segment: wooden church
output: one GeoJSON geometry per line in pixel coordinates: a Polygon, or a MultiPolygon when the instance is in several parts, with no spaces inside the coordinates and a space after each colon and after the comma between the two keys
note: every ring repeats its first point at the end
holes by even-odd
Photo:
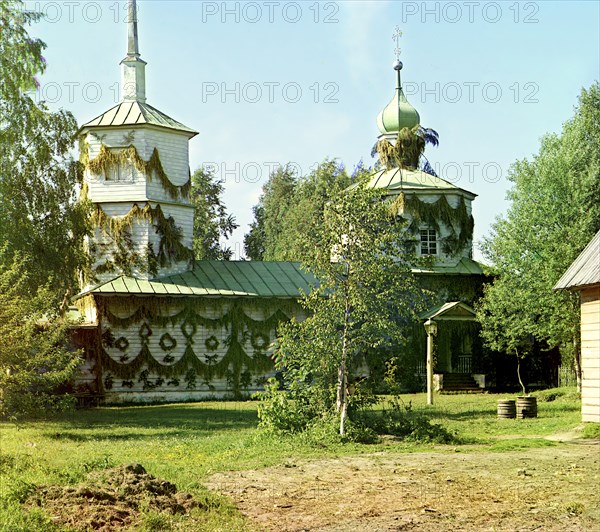
{"type": "MultiPolygon", "coordinates": [[[[477,195],[437,176],[419,169],[421,150],[411,151],[409,143],[416,138],[424,146],[428,131],[421,127],[419,113],[407,100],[402,88],[401,77],[402,64],[398,55],[393,67],[396,73],[396,86],[393,98],[377,117],[377,125],[380,133],[376,147],[382,167],[369,181],[369,187],[382,189],[393,210],[407,222],[408,241],[412,243],[418,262],[413,269],[421,286],[431,293],[429,310],[421,315],[423,321],[431,319],[439,323],[436,344],[435,382],[438,390],[479,389],[485,386],[485,371],[479,329],[472,306],[482,294],[482,287],[487,278],[481,265],[472,259],[474,219],[472,213],[472,203],[477,195]]],[[[406,369],[405,377],[409,382],[412,376],[416,377],[415,388],[424,380],[426,334],[420,322],[415,327],[409,344],[401,355],[406,369]]]]}
{"type": "MultiPolygon", "coordinates": [[[[82,290],[75,299],[83,319],[76,333],[76,341],[85,348],[86,361],[76,385],[76,393],[102,398],[107,403],[177,401],[219,397],[240,397],[261,389],[267,378],[275,374],[269,350],[280,321],[304,317],[298,300],[302,292],[308,292],[316,281],[295,262],[194,261],[192,252],[193,208],[189,201],[190,177],[188,142],[198,133],[146,103],[145,65],[139,54],[135,0],[129,0],[128,51],[122,62],[122,102],[80,127],[80,153],[85,169],[83,195],[92,203],[94,232],[87,245],[93,267],[82,279],[82,290]]],[[[447,321],[440,328],[437,368],[440,375],[457,373],[469,377],[475,372],[473,315],[469,305],[478,295],[483,277],[481,267],[471,258],[473,222],[470,206],[476,195],[420,170],[389,164],[371,178],[370,186],[385,189],[400,215],[408,219],[418,255],[429,257],[428,267],[415,270],[422,282],[436,294],[428,317],[447,321]]],[[[397,67],[398,81],[394,97],[378,118],[381,143],[395,143],[401,129],[419,127],[419,114],[404,98],[397,67]]],[[[409,367],[418,378],[424,362],[424,336],[422,324],[416,324],[409,367]]]]}
{"type": "Polygon", "coordinates": [[[311,277],[300,270],[299,264],[287,262],[208,261],[194,262],[192,252],[193,208],[189,201],[190,179],[188,143],[198,133],[146,103],[145,64],[139,54],[135,0],[129,0],[128,53],[122,61],[122,102],[80,128],[81,159],[85,167],[83,194],[92,202],[94,233],[88,244],[92,267],[76,300],[84,321],[76,335],[79,344],[85,346],[86,362],[76,386],[77,393],[101,396],[106,403],[191,400],[217,396],[238,396],[260,389],[266,378],[273,375],[273,365],[268,353],[278,321],[303,317],[298,301],[300,290],[310,291],[311,277]]]}

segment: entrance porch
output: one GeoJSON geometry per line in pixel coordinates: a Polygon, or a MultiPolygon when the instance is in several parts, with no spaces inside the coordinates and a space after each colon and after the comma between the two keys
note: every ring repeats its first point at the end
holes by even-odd
{"type": "Polygon", "coordinates": [[[461,391],[476,392],[485,389],[485,375],[475,371],[477,353],[478,325],[475,319],[475,311],[469,306],[461,302],[448,302],[431,309],[420,315],[430,339],[426,360],[421,359],[418,369],[426,375],[430,373],[430,385],[435,392],[456,392],[461,391]]]}

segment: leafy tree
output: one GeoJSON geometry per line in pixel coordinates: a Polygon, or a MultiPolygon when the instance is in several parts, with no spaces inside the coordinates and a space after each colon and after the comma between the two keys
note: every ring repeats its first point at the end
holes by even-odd
{"type": "Polygon", "coordinates": [[[78,187],[82,182],[82,166],[71,157],[77,125],[73,116],[67,111],[49,112],[44,103],[37,104],[27,92],[35,89],[37,82],[35,76],[45,70],[46,64],[42,54],[45,43],[28,35],[27,26],[39,19],[39,15],[26,10],[21,1],[2,1],[0,6],[0,150],[0,243],[6,244],[4,257],[9,260],[20,251],[32,256],[27,277],[33,287],[51,282],[49,296],[66,304],[78,285],[78,271],[87,263],[83,240],[87,231],[88,203],[78,201],[78,187]]]}
{"type": "Polygon", "coordinates": [[[32,259],[19,253],[14,254],[11,261],[6,260],[6,249],[1,249],[0,254],[0,418],[18,420],[33,415],[41,415],[48,412],[63,409],[71,405],[69,397],[55,393],[59,387],[73,376],[80,363],[78,353],[68,348],[68,323],[60,319],[51,303],[52,298],[47,287],[40,288],[34,292],[30,291],[31,281],[27,274],[32,268],[32,259]]]}
{"type": "Polygon", "coordinates": [[[72,115],[66,111],[50,112],[43,103],[36,104],[30,92],[38,86],[35,76],[44,72],[46,64],[42,54],[46,44],[29,36],[27,27],[41,16],[28,11],[20,1],[4,1],[0,2],[0,143],[0,416],[17,419],[35,412],[44,412],[65,406],[68,402],[67,398],[53,394],[57,386],[72,376],[79,362],[77,354],[66,349],[68,325],[58,318],[78,284],[78,271],[87,264],[83,242],[87,233],[88,203],[78,200],[78,189],[82,182],[82,167],[71,156],[77,125],[72,115]]]}
{"type": "Polygon", "coordinates": [[[306,234],[307,250],[305,262],[319,281],[319,286],[304,297],[302,303],[309,316],[303,322],[292,321],[281,328],[277,356],[277,365],[284,373],[290,392],[279,391],[275,380],[269,385],[259,414],[264,425],[287,430],[302,430],[313,420],[334,413],[338,415],[340,435],[345,435],[347,419],[352,410],[372,400],[371,387],[378,378],[367,370],[368,354],[390,346],[398,346],[406,340],[403,325],[413,322],[419,309],[419,292],[409,265],[410,257],[404,255],[399,226],[391,217],[388,205],[379,190],[369,189],[361,184],[332,199],[326,206],[322,224],[306,234]]]}
{"type": "Polygon", "coordinates": [[[277,240],[274,255],[278,260],[303,261],[311,254],[311,242],[305,237],[309,233],[314,233],[324,222],[325,205],[331,200],[336,197],[352,183],[344,168],[334,161],[326,160],[321,163],[308,175],[298,180],[293,197],[284,215],[281,223],[282,227],[277,240]]]}
{"type": "Polygon", "coordinates": [[[246,255],[253,260],[279,260],[302,261],[308,252],[306,234],[315,231],[323,222],[324,205],[353,182],[342,166],[331,160],[325,160],[306,176],[299,177],[282,167],[272,174],[263,191],[259,204],[254,207],[255,218],[245,239],[246,255]]]}
{"type": "Polygon", "coordinates": [[[530,160],[518,161],[512,166],[508,178],[514,184],[508,195],[511,205],[506,215],[495,222],[491,236],[484,240],[483,253],[497,268],[498,278],[486,292],[479,308],[483,334],[490,345],[512,350],[528,336],[552,346],[559,346],[563,355],[571,355],[580,381],[579,302],[576,293],[552,291],[554,285],[600,227],[600,87],[597,82],[587,90],[582,90],[575,116],[565,124],[560,135],[549,134],[542,139],[539,153],[530,160]]]}
{"type": "Polygon", "coordinates": [[[264,206],[260,203],[252,207],[254,218],[250,225],[250,230],[244,237],[244,248],[246,257],[251,260],[262,261],[264,257],[265,251],[266,240],[264,219],[265,215],[264,206]]]}
{"type": "Polygon", "coordinates": [[[216,178],[213,171],[201,166],[192,176],[191,202],[195,208],[193,246],[195,258],[199,260],[207,259],[230,260],[233,254],[231,249],[221,244],[221,239],[228,239],[238,226],[233,215],[227,214],[225,206],[222,201],[222,195],[224,190],[223,183],[216,178]]]}
{"type": "MultiPolygon", "coordinates": [[[[263,248],[262,260],[281,260],[280,255],[283,251],[280,245],[280,236],[283,230],[283,221],[290,206],[292,204],[298,178],[292,167],[288,166],[277,168],[270,176],[268,181],[263,187],[263,193],[261,197],[255,214],[260,213],[263,217],[252,234],[252,229],[249,237],[254,246],[263,248]],[[265,235],[262,245],[258,244],[261,235],[265,235]]],[[[250,259],[254,259],[248,251],[253,251],[248,248],[247,253],[250,259]]]]}
{"type": "Polygon", "coordinates": [[[478,321],[484,325],[482,329],[482,336],[490,348],[498,352],[504,352],[515,355],[517,360],[517,376],[524,395],[527,391],[521,376],[521,361],[530,353],[536,328],[535,317],[535,302],[528,300],[529,295],[527,287],[522,286],[522,280],[518,278],[509,276],[501,276],[493,284],[484,286],[484,297],[483,302],[478,308],[478,321]]]}

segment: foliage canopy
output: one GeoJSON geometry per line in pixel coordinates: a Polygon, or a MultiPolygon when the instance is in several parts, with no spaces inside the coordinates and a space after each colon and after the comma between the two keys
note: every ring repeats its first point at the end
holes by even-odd
{"type": "Polygon", "coordinates": [[[577,367],[579,356],[579,301],[576,293],[552,291],[554,285],[600,227],[600,85],[596,83],[587,90],[582,90],[574,117],[564,124],[561,134],[549,134],[542,139],[539,152],[530,160],[517,161],[511,168],[509,178],[513,185],[507,196],[511,204],[506,216],[497,219],[490,236],[484,240],[483,253],[494,264],[498,275],[494,283],[486,289],[485,295],[478,309],[484,339],[493,348],[526,354],[533,340],[560,347],[563,354],[570,355],[577,367]]]}
{"type": "Polygon", "coordinates": [[[70,155],[77,129],[75,118],[67,111],[50,112],[43,102],[36,103],[30,93],[37,85],[36,75],[45,72],[46,62],[42,55],[45,45],[41,40],[29,37],[26,26],[38,20],[41,15],[28,11],[20,1],[0,2],[0,79],[0,176],[0,242],[6,246],[4,256],[9,259],[19,252],[26,252],[32,256],[28,278],[33,287],[50,282],[51,292],[47,295],[66,303],[78,285],[77,274],[87,261],[82,241],[87,231],[88,203],[78,201],[77,191],[82,181],[82,166],[70,155]]]}
{"type": "Polygon", "coordinates": [[[249,232],[245,236],[244,242],[246,255],[252,260],[274,260],[303,261],[309,253],[309,242],[305,235],[315,233],[323,223],[324,206],[331,199],[335,197],[352,183],[352,179],[347,173],[345,169],[333,160],[325,160],[306,176],[298,176],[291,166],[280,167],[271,174],[268,181],[263,187],[263,192],[258,204],[253,208],[254,219],[249,232]]]}
{"type": "Polygon", "coordinates": [[[0,416],[16,419],[65,406],[69,399],[52,393],[72,375],[79,363],[78,355],[67,349],[67,324],[58,318],[78,285],[78,272],[87,264],[83,242],[88,230],[88,203],[79,200],[77,191],[82,179],[82,167],[71,156],[77,125],[73,116],[67,111],[50,112],[43,102],[36,103],[30,93],[38,84],[35,76],[44,72],[46,63],[42,55],[45,43],[29,36],[27,26],[41,18],[39,14],[28,11],[21,1],[1,1],[0,6],[0,187],[0,416]]]}
{"type": "Polygon", "coordinates": [[[195,259],[200,260],[209,259],[230,260],[233,254],[231,248],[221,244],[221,239],[227,240],[238,226],[233,215],[227,213],[222,197],[224,190],[223,184],[215,175],[214,171],[206,167],[200,167],[191,177],[192,185],[190,196],[191,203],[195,207],[194,220],[193,244],[195,259]]]}

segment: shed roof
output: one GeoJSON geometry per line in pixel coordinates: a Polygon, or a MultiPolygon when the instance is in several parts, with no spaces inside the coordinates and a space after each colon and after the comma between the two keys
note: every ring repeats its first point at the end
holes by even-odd
{"type": "Polygon", "coordinates": [[[304,292],[308,293],[316,283],[314,276],[302,270],[299,263],[289,262],[227,261],[208,260],[196,262],[193,269],[182,273],[152,280],[146,280],[122,275],[80,293],[76,299],[89,294],[110,295],[164,296],[175,297],[250,297],[297,298],[304,292]]]}
{"type": "Polygon", "coordinates": [[[148,104],[138,101],[124,101],[115,106],[82,126],[82,128],[99,127],[131,126],[140,125],[151,125],[184,132],[192,136],[196,135],[199,133],[175,120],[148,104]]]}
{"type": "Polygon", "coordinates": [[[596,284],[600,284],[600,232],[599,230],[581,253],[570,266],[559,280],[554,287],[555,290],[564,289],[575,289],[596,284]]]}

